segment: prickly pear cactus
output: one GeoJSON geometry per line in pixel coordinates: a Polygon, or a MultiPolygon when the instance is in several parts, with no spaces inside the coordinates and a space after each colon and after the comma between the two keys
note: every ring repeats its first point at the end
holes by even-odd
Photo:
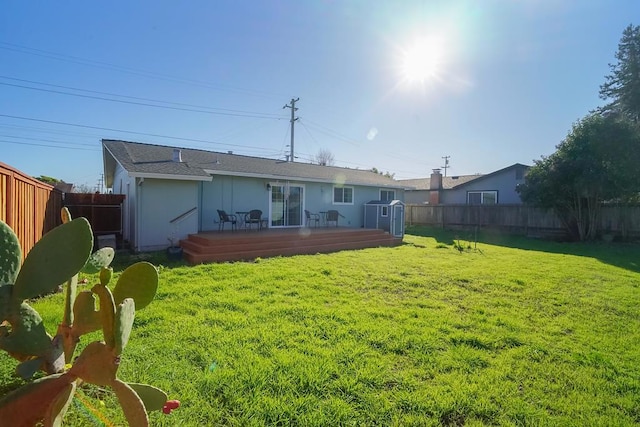
{"type": "Polygon", "coordinates": [[[125,383],[117,378],[120,358],[129,340],[135,317],[135,310],[144,308],[152,301],[158,286],[158,271],[150,263],[136,263],[122,273],[112,293],[108,286],[114,272],[109,267],[114,255],[113,248],[102,249],[92,254],[93,238],[89,223],[83,218],[72,219],[66,207],[62,212],[63,224],[45,235],[32,249],[21,267],[22,253],[17,237],[5,223],[0,222],[0,347],[21,362],[15,371],[26,380],[40,369],[49,375],[32,382],[0,399],[0,420],[15,425],[34,425],[42,422],[45,426],[59,426],[79,384],[85,382],[113,388],[130,426],[148,426],[147,411],[158,410],[168,413],[179,406],[178,400],[168,400],[166,393],[150,385],[125,383]],[[63,282],[67,282],[62,321],[54,338],[48,335],[39,314],[24,300],[52,291],[63,282]],[[104,340],[89,343],[67,371],[65,363],[70,363],[81,336],[102,328],[104,340]],[[88,290],[77,293],[79,271],[89,274],[99,273],[99,283],[88,290]]]}
{"type": "Polygon", "coordinates": [[[21,269],[15,281],[13,294],[16,301],[21,301],[48,293],[74,276],[85,265],[93,247],[93,235],[88,221],[84,218],[78,218],[53,229],[42,237],[34,246],[27,256],[21,269]]]}
{"type": "Polygon", "coordinates": [[[19,271],[22,257],[22,253],[18,239],[12,229],[5,223],[0,220],[0,248],[3,248],[0,252],[0,286],[9,285],[14,283],[19,271]]]}

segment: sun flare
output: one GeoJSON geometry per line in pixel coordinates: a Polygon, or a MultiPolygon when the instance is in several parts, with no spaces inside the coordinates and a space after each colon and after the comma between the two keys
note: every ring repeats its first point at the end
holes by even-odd
{"type": "Polygon", "coordinates": [[[442,69],[444,54],[442,44],[439,40],[431,38],[419,39],[407,49],[402,51],[401,70],[402,76],[405,81],[409,83],[419,83],[423,84],[433,80],[437,79],[442,69]]]}

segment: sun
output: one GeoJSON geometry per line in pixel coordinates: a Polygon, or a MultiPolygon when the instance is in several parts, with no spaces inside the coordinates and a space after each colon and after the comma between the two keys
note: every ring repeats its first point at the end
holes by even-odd
{"type": "Polygon", "coordinates": [[[424,38],[415,41],[410,47],[402,51],[401,65],[400,66],[403,80],[409,83],[419,83],[424,84],[439,78],[443,66],[444,54],[442,42],[434,38],[424,38]]]}

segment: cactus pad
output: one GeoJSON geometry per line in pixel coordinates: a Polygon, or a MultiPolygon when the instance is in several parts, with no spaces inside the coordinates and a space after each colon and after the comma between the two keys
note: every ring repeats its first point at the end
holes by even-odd
{"type": "Polygon", "coordinates": [[[11,314],[12,308],[11,304],[12,298],[13,285],[5,285],[0,287],[0,324],[4,320],[9,318],[11,314]]]}
{"type": "Polygon", "coordinates": [[[66,385],[66,387],[59,392],[53,401],[52,401],[47,409],[44,420],[44,426],[61,427],[62,425],[63,418],[67,410],[73,399],[76,388],[76,382],[72,381],[66,385]]]}
{"type": "Polygon", "coordinates": [[[17,277],[20,267],[20,263],[22,259],[22,254],[19,242],[17,237],[11,228],[7,224],[0,220],[0,286],[14,283],[17,277]]]}
{"type": "Polygon", "coordinates": [[[116,379],[112,386],[123,410],[123,412],[130,426],[148,426],[149,424],[148,416],[145,410],[145,407],[141,399],[131,387],[122,381],[116,379]]]}
{"type": "Polygon", "coordinates": [[[120,304],[119,304],[116,310],[115,323],[115,354],[120,355],[125,347],[129,339],[133,325],[135,314],[135,305],[133,299],[127,298],[120,304]]]}
{"type": "Polygon", "coordinates": [[[71,222],[72,218],[70,212],[67,207],[63,207],[61,210],[61,219],[63,224],[70,222],[71,222]]]}
{"type": "Polygon", "coordinates": [[[100,300],[100,316],[102,324],[103,334],[106,345],[112,348],[115,346],[114,336],[115,320],[115,305],[113,296],[110,289],[100,284],[93,286],[92,291],[97,294],[100,300]]]}
{"type": "Polygon", "coordinates": [[[25,303],[22,303],[19,308],[17,316],[13,316],[10,320],[12,330],[9,334],[0,338],[0,348],[10,353],[18,355],[27,355],[42,356],[46,354],[51,345],[51,339],[46,331],[40,316],[32,307],[25,303]]]}
{"type": "Polygon", "coordinates": [[[91,254],[85,265],[82,269],[82,273],[93,274],[98,273],[104,267],[108,267],[113,260],[115,253],[114,249],[110,247],[104,247],[91,254]]]}
{"type": "Polygon", "coordinates": [[[151,264],[147,262],[139,262],[127,268],[121,275],[113,291],[115,302],[119,304],[126,298],[133,298],[135,302],[135,309],[139,310],[147,306],[153,299],[157,290],[158,282],[158,273],[156,268],[151,264]]]}
{"type": "Polygon", "coordinates": [[[86,218],[78,218],[72,221],[55,228],[43,236],[30,251],[26,258],[14,285],[14,300],[19,301],[49,292],[75,275],[85,264],[93,246],[93,238],[91,228],[86,218]]]}
{"type": "Polygon", "coordinates": [[[88,344],[83,351],[78,357],[69,371],[71,375],[78,377],[87,382],[100,386],[110,386],[115,380],[119,362],[112,350],[102,342],[95,341],[88,344]]]}
{"type": "Polygon", "coordinates": [[[28,379],[32,377],[40,368],[43,362],[41,358],[33,358],[35,359],[30,359],[19,364],[16,368],[16,373],[23,379],[28,379]]]}
{"type": "Polygon", "coordinates": [[[0,419],[4,422],[8,420],[19,420],[21,425],[27,426],[36,425],[45,418],[46,412],[48,408],[56,397],[67,388],[68,384],[74,380],[65,374],[55,374],[38,379],[4,396],[0,400],[0,419]]]}
{"type": "Polygon", "coordinates": [[[163,407],[168,399],[168,395],[162,390],[153,386],[145,384],[133,383],[127,383],[136,393],[139,396],[143,403],[147,412],[156,410],[160,411],[163,407]]]}
{"type": "Polygon", "coordinates": [[[96,302],[95,295],[90,291],[82,291],[77,295],[73,309],[74,317],[73,329],[75,334],[79,336],[91,332],[95,331],[101,328],[100,314],[96,309],[96,302]]]}

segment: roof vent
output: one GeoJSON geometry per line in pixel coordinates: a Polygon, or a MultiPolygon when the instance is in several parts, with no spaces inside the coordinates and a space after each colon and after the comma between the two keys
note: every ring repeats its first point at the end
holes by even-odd
{"type": "Polygon", "coordinates": [[[229,150],[228,153],[229,155],[233,155],[233,151],[231,150],[229,150]]]}
{"type": "Polygon", "coordinates": [[[173,156],[172,161],[175,162],[182,162],[181,150],[177,148],[174,148],[173,152],[173,156]]]}

